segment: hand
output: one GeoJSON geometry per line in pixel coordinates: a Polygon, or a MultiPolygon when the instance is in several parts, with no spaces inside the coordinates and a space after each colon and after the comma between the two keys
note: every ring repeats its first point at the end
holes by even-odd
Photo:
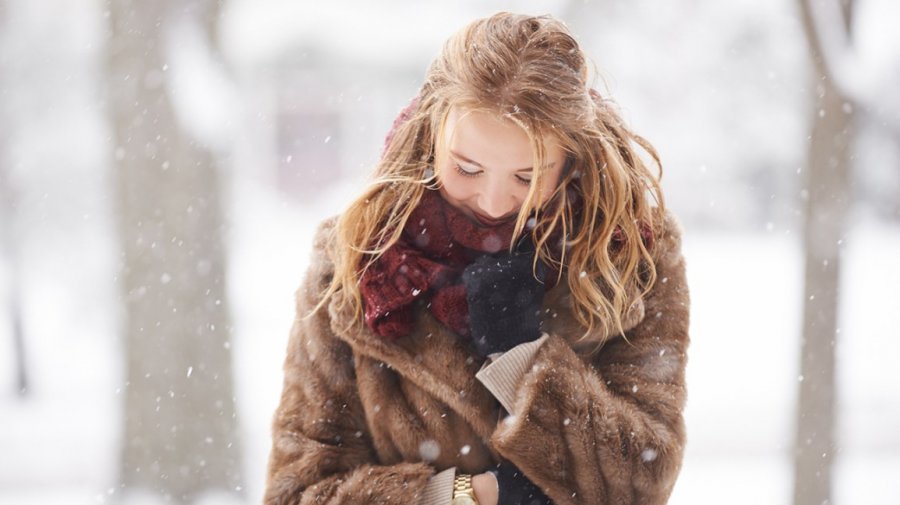
{"type": "Polygon", "coordinates": [[[537,279],[533,270],[535,249],[530,237],[526,236],[518,249],[511,254],[505,253],[481,256],[463,270],[462,279],[466,291],[471,331],[476,348],[482,356],[497,352],[504,352],[517,345],[537,339],[541,333],[539,315],[545,291],[543,283],[546,271],[541,261],[537,266],[537,279]]]}
{"type": "Polygon", "coordinates": [[[476,499],[480,505],[498,505],[499,497],[499,489],[497,480],[495,475],[490,472],[479,474],[472,476],[472,486],[476,499]]]}
{"type": "Polygon", "coordinates": [[[521,471],[509,461],[503,460],[492,473],[496,478],[498,493],[496,503],[500,505],[517,505],[521,504],[538,505],[552,505],[552,501],[521,471]]]}

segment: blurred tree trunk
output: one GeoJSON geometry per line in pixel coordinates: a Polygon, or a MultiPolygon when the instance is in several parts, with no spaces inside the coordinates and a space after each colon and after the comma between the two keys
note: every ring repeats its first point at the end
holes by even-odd
{"type": "Polygon", "coordinates": [[[7,304],[5,308],[11,328],[12,346],[15,362],[15,392],[21,397],[28,395],[29,385],[25,341],[22,322],[21,300],[22,296],[19,275],[20,268],[16,233],[17,195],[10,167],[9,149],[14,122],[9,90],[12,84],[6,81],[10,75],[14,75],[13,56],[6,54],[4,37],[9,37],[7,26],[9,22],[6,2],[0,0],[0,66],[0,260],[6,263],[9,272],[7,286],[7,304]]]}
{"type": "Polygon", "coordinates": [[[8,273],[6,291],[7,291],[6,310],[10,325],[15,363],[15,384],[16,394],[23,397],[29,393],[29,384],[24,333],[23,329],[21,303],[22,294],[19,276],[20,266],[15,229],[17,225],[16,192],[9,168],[7,153],[9,139],[7,137],[10,122],[2,103],[0,103],[0,261],[5,262],[8,273]]]}
{"type": "MultiPolygon", "coordinates": [[[[173,108],[165,50],[167,21],[193,7],[206,6],[208,19],[217,20],[216,3],[200,2],[189,3],[160,0],[109,0],[108,78],[109,106],[114,133],[118,231],[121,245],[121,281],[125,303],[126,380],[120,478],[125,493],[135,490],[163,496],[167,503],[189,503],[205,492],[216,490],[242,495],[240,447],[232,382],[230,325],[226,296],[222,208],[219,174],[214,154],[194,138],[178,122],[173,108]]],[[[208,34],[211,23],[195,23],[208,34]]]]}
{"type": "MultiPolygon", "coordinates": [[[[794,490],[794,505],[819,505],[831,503],[831,470],[836,448],[835,434],[835,347],[839,329],[837,321],[840,284],[841,253],[850,194],[851,145],[855,135],[854,108],[833,84],[832,71],[816,25],[813,10],[822,5],[812,6],[810,0],[799,0],[813,68],[811,83],[815,92],[807,164],[805,221],[804,226],[805,277],[804,306],[794,460],[795,475],[794,490]]],[[[842,28],[849,32],[852,0],[844,0],[841,6],[842,28]]]]}

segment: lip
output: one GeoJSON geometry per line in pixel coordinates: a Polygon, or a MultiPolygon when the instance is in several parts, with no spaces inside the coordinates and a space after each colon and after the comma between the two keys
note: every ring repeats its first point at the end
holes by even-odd
{"type": "Polygon", "coordinates": [[[486,226],[496,226],[510,221],[509,217],[505,218],[497,219],[490,218],[482,215],[476,212],[473,212],[473,215],[477,221],[486,226]]]}

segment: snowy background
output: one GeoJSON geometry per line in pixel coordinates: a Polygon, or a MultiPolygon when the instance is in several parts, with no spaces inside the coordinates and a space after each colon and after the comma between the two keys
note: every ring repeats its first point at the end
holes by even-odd
{"type": "MultiPolygon", "coordinates": [[[[807,50],[795,3],[775,0],[691,1],[462,2],[227,0],[219,22],[219,40],[227,71],[206,64],[190,33],[180,34],[172,73],[182,114],[195,130],[228,146],[226,197],[229,297],[234,325],[233,351],[240,431],[243,439],[247,504],[260,502],[269,443],[269,424],[281,389],[281,365],[293,310],[293,294],[306,268],[314,226],[341,209],[363,184],[394,115],[417,90],[426,66],[445,38],[473,18],[504,10],[555,14],[568,22],[597,64],[607,92],[621,105],[627,121],[661,151],[667,202],[682,219],[692,300],[687,455],[672,505],[709,503],[784,504],[791,502],[793,437],[803,290],[801,194],[811,105],[807,50]]],[[[113,150],[102,81],[107,28],[104,2],[93,0],[0,0],[0,158],[16,196],[15,207],[2,206],[6,256],[0,262],[0,308],[10,303],[12,279],[18,280],[31,386],[27,397],[16,395],[11,321],[0,311],[0,504],[92,504],[115,500],[124,371],[112,180],[113,150]]],[[[838,341],[838,453],[835,460],[834,503],[900,504],[900,488],[889,485],[900,473],[900,313],[896,291],[900,276],[900,136],[876,116],[862,123],[855,153],[853,203],[845,239],[838,341]]],[[[881,104],[900,102],[900,39],[894,26],[900,10],[893,0],[858,0],[854,23],[855,51],[869,79],[885,90],[881,104]]]]}

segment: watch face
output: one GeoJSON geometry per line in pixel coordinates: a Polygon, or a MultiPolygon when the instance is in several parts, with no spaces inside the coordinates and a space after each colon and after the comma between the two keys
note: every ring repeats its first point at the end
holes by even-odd
{"type": "Polygon", "coordinates": [[[453,498],[452,505],[478,505],[476,501],[472,497],[466,496],[458,496],[453,498]]]}

